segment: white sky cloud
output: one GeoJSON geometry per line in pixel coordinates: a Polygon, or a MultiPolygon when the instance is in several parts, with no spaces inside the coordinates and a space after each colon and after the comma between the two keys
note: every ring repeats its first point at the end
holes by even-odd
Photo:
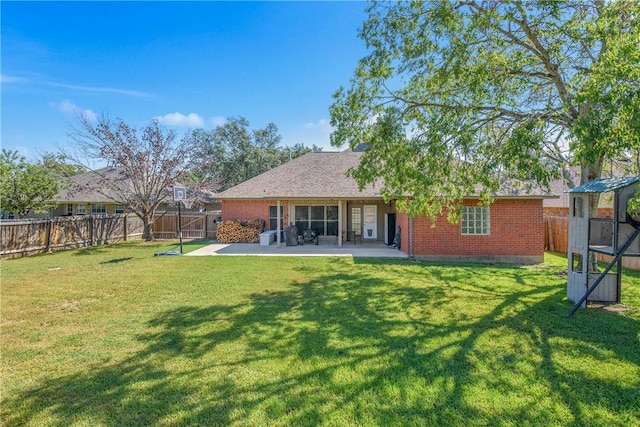
{"type": "Polygon", "coordinates": [[[170,113],[163,116],[159,116],[155,118],[162,124],[169,126],[186,127],[202,127],[204,124],[204,119],[199,115],[195,113],[191,113],[187,115],[185,115],[179,112],[173,112],[175,113],[170,113]]]}
{"type": "Polygon", "coordinates": [[[332,128],[328,119],[321,119],[315,122],[311,122],[304,124],[304,127],[308,129],[318,129],[324,133],[328,135],[332,132],[332,128]]]}
{"type": "Polygon", "coordinates": [[[328,151],[333,151],[337,149],[330,146],[330,136],[333,130],[329,120],[324,118],[313,122],[305,123],[302,127],[304,130],[302,135],[300,135],[300,142],[309,147],[314,144],[328,151]]]}
{"type": "Polygon", "coordinates": [[[90,109],[84,109],[79,107],[69,100],[64,100],[59,103],[51,103],[52,107],[61,112],[68,114],[79,114],[85,117],[92,122],[97,122],[97,114],[90,109]]]}
{"type": "Polygon", "coordinates": [[[4,74],[0,74],[0,82],[3,83],[7,84],[12,83],[24,83],[28,82],[28,80],[24,78],[21,77],[11,76],[4,74]]]}
{"type": "Polygon", "coordinates": [[[50,86],[83,91],[108,93],[119,94],[138,98],[151,97],[152,95],[148,93],[140,91],[125,89],[107,87],[89,86],[76,85],[72,84],[49,82],[43,82],[50,86]]]}
{"type": "Polygon", "coordinates": [[[152,95],[146,92],[134,90],[108,87],[90,86],[86,86],[48,81],[46,79],[40,80],[35,80],[22,77],[4,74],[0,74],[0,82],[4,84],[26,83],[38,85],[42,85],[67,89],[83,91],[109,93],[117,94],[140,98],[151,97],[152,95]]]}

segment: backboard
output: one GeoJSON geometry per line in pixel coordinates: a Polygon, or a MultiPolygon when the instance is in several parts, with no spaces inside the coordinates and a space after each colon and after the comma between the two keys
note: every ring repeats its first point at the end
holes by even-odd
{"type": "Polygon", "coordinates": [[[173,186],[173,195],[174,201],[178,202],[181,201],[185,200],[187,198],[187,194],[186,187],[182,186],[173,186]]]}

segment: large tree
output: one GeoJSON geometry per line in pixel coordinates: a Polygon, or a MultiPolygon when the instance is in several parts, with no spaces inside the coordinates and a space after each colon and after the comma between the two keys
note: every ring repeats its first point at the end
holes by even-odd
{"type": "Polygon", "coordinates": [[[69,136],[74,143],[72,151],[67,150],[65,154],[77,164],[85,166],[98,177],[92,189],[123,205],[143,221],[143,238],[148,241],[154,239],[152,227],[157,215],[156,211],[162,202],[172,202],[172,186],[184,177],[190,147],[185,140],[178,141],[175,131],[165,129],[154,119],[139,131],[119,119],[112,121],[106,117],[102,117],[95,123],[81,115],[69,136]]]}
{"type": "Polygon", "coordinates": [[[308,148],[300,144],[289,147],[281,147],[280,143],[282,138],[275,124],[269,123],[265,128],[251,130],[248,120],[243,117],[231,117],[223,124],[210,131],[199,129],[194,130],[189,137],[194,153],[190,167],[190,172],[197,181],[210,182],[218,190],[224,190],[247,180],[284,163],[289,159],[297,157],[312,150],[319,151],[319,147],[308,148]]]}
{"type": "Polygon", "coordinates": [[[0,210],[17,215],[22,219],[31,213],[45,213],[56,205],[52,200],[64,184],[59,173],[60,162],[53,162],[56,158],[49,155],[45,156],[42,162],[30,163],[16,151],[2,149],[0,156],[0,210]]]}
{"type": "MultiPolygon", "coordinates": [[[[452,1],[436,0],[394,3],[374,3],[367,8],[368,17],[359,34],[371,52],[358,63],[350,88],[337,90],[331,110],[332,138],[333,145],[371,143],[353,177],[363,186],[381,175],[386,198],[399,198],[401,206],[413,214],[434,215],[443,211],[455,212],[463,195],[478,193],[486,202],[503,181],[533,179],[544,185],[561,173],[573,187],[569,167],[575,165],[581,169],[580,184],[601,177],[604,162],[637,153],[640,145],[640,1],[571,0],[567,1],[452,1]]],[[[597,209],[597,198],[590,208],[597,209]]]]}

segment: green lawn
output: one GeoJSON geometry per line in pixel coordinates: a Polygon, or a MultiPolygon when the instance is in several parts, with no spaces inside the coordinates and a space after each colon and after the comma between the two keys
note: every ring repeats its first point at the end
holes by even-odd
{"type": "MultiPolygon", "coordinates": [[[[613,313],[583,308],[570,318],[562,257],[548,254],[544,265],[528,267],[435,264],[400,261],[336,258],[236,257],[153,257],[154,252],[170,248],[168,244],[127,243],[1,262],[2,425],[296,425],[418,425],[556,425],[623,426],[640,425],[640,311],[613,313]]],[[[640,274],[628,272],[623,283],[623,303],[640,309],[640,274]]]]}

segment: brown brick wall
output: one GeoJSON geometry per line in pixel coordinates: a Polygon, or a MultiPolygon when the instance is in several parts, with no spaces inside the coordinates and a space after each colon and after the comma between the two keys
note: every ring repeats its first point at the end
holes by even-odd
{"type": "MultiPolygon", "coordinates": [[[[493,257],[497,257],[501,259],[514,258],[541,258],[544,253],[544,236],[541,200],[497,200],[490,207],[490,235],[462,235],[460,224],[450,224],[445,217],[438,218],[434,226],[428,218],[422,217],[413,219],[413,228],[414,242],[413,251],[415,256],[419,258],[444,257],[468,257],[482,259],[493,257]]],[[[401,227],[401,251],[409,253],[408,231],[409,227],[407,215],[403,213],[399,213],[396,220],[401,227]]],[[[465,205],[476,205],[478,201],[466,201],[465,205]]]]}
{"type": "MultiPolygon", "coordinates": [[[[461,235],[461,224],[450,224],[445,217],[438,218],[434,228],[428,218],[422,217],[413,219],[414,255],[418,258],[445,258],[467,257],[471,259],[483,260],[494,259],[506,261],[512,260],[516,261],[521,260],[540,262],[544,254],[544,233],[542,200],[513,199],[495,200],[490,207],[490,235],[461,235]]],[[[274,200],[239,201],[224,200],[222,206],[223,220],[243,220],[260,218],[265,220],[268,228],[268,206],[277,204],[274,200]]],[[[400,249],[409,255],[409,219],[405,213],[398,212],[395,223],[401,227],[400,249]]],[[[289,224],[288,211],[288,202],[283,202],[285,218],[284,224],[289,224]]],[[[477,201],[469,200],[464,203],[471,206],[477,205],[477,201]]]]}
{"type": "Polygon", "coordinates": [[[408,223],[408,219],[407,215],[403,212],[398,212],[396,216],[396,226],[399,226],[401,228],[400,237],[400,249],[403,253],[409,254],[409,244],[408,235],[409,237],[408,228],[409,230],[408,223]]]}
{"type": "MultiPolygon", "coordinates": [[[[245,200],[241,201],[237,200],[222,200],[222,218],[224,221],[231,220],[239,220],[262,219],[265,221],[265,229],[269,229],[269,206],[276,206],[278,201],[272,200],[245,200]]],[[[284,220],[285,227],[289,224],[288,213],[288,202],[280,202],[281,206],[283,206],[284,220]]]]}

